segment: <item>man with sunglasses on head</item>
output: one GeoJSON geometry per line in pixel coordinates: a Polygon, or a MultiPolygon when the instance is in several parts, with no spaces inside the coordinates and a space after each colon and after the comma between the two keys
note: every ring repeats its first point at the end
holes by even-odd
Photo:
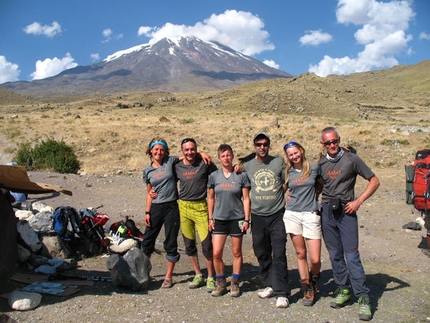
{"type": "Polygon", "coordinates": [[[208,276],[206,283],[208,293],[212,292],[215,288],[212,241],[209,229],[207,201],[207,186],[209,174],[218,169],[214,163],[206,164],[197,152],[197,144],[194,138],[184,138],[181,143],[181,152],[183,153],[184,159],[175,165],[176,175],[179,181],[179,210],[181,225],[180,225],[184,241],[186,252],[195,272],[195,276],[193,280],[189,285],[189,289],[194,289],[199,288],[204,285],[205,281],[199,265],[196,243],[196,231],[198,232],[202,248],[202,252],[206,260],[208,276]]]}
{"type": "Polygon", "coordinates": [[[261,298],[269,298],[273,296],[277,297],[276,304],[276,308],[287,308],[289,305],[290,290],[288,284],[288,276],[286,252],[286,233],[283,218],[285,207],[285,197],[284,199],[285,188],[284,184],[285,178],[285,164],[283,159],[269,155],[270,143],[270,138],[265,132],[258,132],[254,137],[253,144],[254,142],[255,153],[241,159],[243,163],[243,168],[251,182],[251,222],[253,245],[254,251],[259,263],[259,272],[261,281],[265,289],[257,294],[261,298]]]}
{"type": "Polygon", "coordinates": [[[356,212],[364,201],[368,199],[379,188],[379,180],[366,164],[355,154],[340,147],[340,136],[335,127],[327,127],[321,131],[321,144],[326,150],[326,154],[318,162],[324,183],[322,194],[322,231],[325,244],[329,253],[335,283],[337,287],[334,301],[329,305],[333,308],[340,308],[350,303],[351,299],[350,287],[358,298],[359,308],[359,320],[369,321],[372,317],[369,299],[369,289],[365,284],[366,276],[362,265],[358,248],[358,224],[356,212]],[[357,175],[361,176],[369,182],[361,195],[356,197],[354,191],[357,175]]]}

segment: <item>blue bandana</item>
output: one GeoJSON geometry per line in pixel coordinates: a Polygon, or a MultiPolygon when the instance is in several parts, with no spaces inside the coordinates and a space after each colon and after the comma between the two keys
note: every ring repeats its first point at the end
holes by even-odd
{"type": "Polygon", "coordinates": [[[150,149],[151,149],[156,145],[158,144],[164,146],[166,150],[168,149],[167,144],[165,142],[159,141],[154,141],[156,142],[152,142],[150,145],[150,149]]]}

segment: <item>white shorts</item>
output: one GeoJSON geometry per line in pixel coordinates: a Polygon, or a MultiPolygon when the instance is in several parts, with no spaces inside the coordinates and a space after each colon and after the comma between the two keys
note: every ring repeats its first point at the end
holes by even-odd
{"type": "Polygon", "coordinates": [[[305,238],[310,239],[322,239],[321,226],[321,217],[315,212],[298,212],[286,210],[285,211],[283,219],[285,224],[286,229],[286,233],[290,233],[296,235],[301,235],[305,238]]]}

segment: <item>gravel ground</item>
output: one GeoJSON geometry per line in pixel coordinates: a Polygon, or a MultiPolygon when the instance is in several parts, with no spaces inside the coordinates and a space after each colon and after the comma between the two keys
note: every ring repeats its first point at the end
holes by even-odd
{"type": "MultiPolygon", "coordinates": [[[[151,259],[153,268],[151,274],[152,279],[147,291],[137,293],[115,287],[109,282],[95,282],[94,286],[80,286],[80,292],[69,297],[43,296],[41,305],[34,310],[21,312],[11,310],[5,299],[0,299],[0,311],[19,322],[205,322],[213,321],[228,322],[358,322],[358,306],[355,299],[353,304],[342,309],[330,309],[334,286],[329,259],[324,244],[322,251],[322,275],[319,285],[318,299],[313,307],[304,307],[301,303],[297,268],[291,240],[287,244],[290,284],[292,292],[290,308],[276,310],[275,299],[258,299],[257,292],[260,287],[258,277],[258,266],[252,250],[251,234],[244,237],[244,262],[241,287],[242,295],[238,298],[232,298],[229,294],[216,298],[210,296],[205,289],[190,290],[187,285],[193,278],[191,266],[184,252],[175,269],[173,289],[159,289],[165,273],[165,256],[162,247],[158,246],[159,251],[151,259]]],[[[372,306],[373,322],[430,322],[430,278],[429,271],[430,259],[426,250],[425,231],[411,231],[402,229],[403,225],[419,217],[404,201],[404,176],[401,171],[385,170],[376,170],[382,185],[375,195],[362,206],[359,211],[361,257],[366,271],[372,306]]],[[[133,218],[139,226],[143,226],[144,195],[145,191],[141,178],[123,177],[107,177],[68,175],[40,172],[30,172],[30,180],[59,185],[74,192],[73,196],[50,194],[29,196],[52,206],[69,205],[76,208],[104,206],[100,209],[112,216],[107,226],[127,215],[133,218]]],[[[85,275],[109,275],[105,265],[106,256],[80,260],[78,272],[85,275]]],[[[225,251],[226,271],[231,274],[231,249],[228,243],[225,251]]],[[[361,192],[365,182],[358,180],[357,192],[361,192]]],[[[204,265],[202,257],[200,261],[203,269],[204,265]]],[[[11,282],[8,287],[15,286],[11,282]]]]}

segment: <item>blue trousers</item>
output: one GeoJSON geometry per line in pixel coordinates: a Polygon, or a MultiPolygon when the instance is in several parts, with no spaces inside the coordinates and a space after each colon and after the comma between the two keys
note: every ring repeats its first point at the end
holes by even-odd
{"type": "Polygon", "coordinates": [[[252,229],[253,249],[259,263],[259,272],[261,281],[264,287],[272,287],[276,296],[290,296],[290,291],[288,281],[288,276],[286,252],[286,232],[283,218],[284,208],[276,213],[269,216],[262,216],[255,214],[251,214],[252,222],[251,221],[252,229]]]}
{"type": "Polygon", "coordinates": [[[322,206],[322,215],[321,222],[324,241],[329,253],[335,283],[338,287],[347,288],[351,287],[356,297],[368,296],[369,290],[365,284],[366,276],[360,258],[358,247],[358,223],[356,214],[351,215],[347,215],[342,212],[337,216],[332,213],[329,203],[322,206]]]}

